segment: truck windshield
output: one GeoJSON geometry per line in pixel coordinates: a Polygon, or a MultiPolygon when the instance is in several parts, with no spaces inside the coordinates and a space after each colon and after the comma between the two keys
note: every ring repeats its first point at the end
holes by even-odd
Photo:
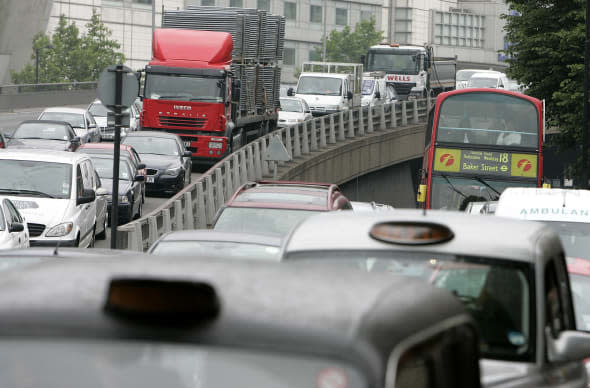
{"type": "Polygon", "coordinates": [[[320,265],[323,270],[332,266],[343,266],[366,272],[379,273],[387,273],[392,275],[421,279],[441,289],[445,289],[453,293],[473,316],[479,327],[481,336],[480,348],[483,358],[526,361],[532,358],[535,343],[533,310],[531,304],[534,289],[529,280],[531,270],[528,264],[490,258],[453,255],[431,252],[411,252],[380,250],[323,250],[287,253],[285,261],[302,262],[320,265]]]}
{"type": "Polygon", "coordinates": [[[489,77],[473,77],[469,79],[469,85],[470,87],[479,88],[496,88],[498,83],[498,79],[497,78],[489,77]]]}
{"type": "Polygon", "coordinates": [[[223,102],[223,80],[219,78],[190,76],[171,74],[160,74],[146,73],[145,92],[145,97],[149,99],[174,100],[191,101],[218,102],[223,102]]]}
{"type": "Polygon", "coordinates": [[[436,175],[432,177],[431,202],[431,209],[459,210],[465,210],[470,202],[478,202],[493,201],[497,200],[499,196],[497,192],[501,193],[508,187],[535,187],[537,182],[507,181],[485,178],[480,178],[475,176],[470,178],[464,177],[455,177],[443,175],[436,175]]]}
{"type": "Polygon", "coordinates": [[[324,95],[331,96],[342,96],[342,80],[338,78],[320,77],[308,76],[300,77],[296,94],[324,95]]]}
{"type": "Polygon", "coordinates": [[[402,52],[377,52],[369,52],[367,66],[367,71],[384,71],[388,73],[392,73],[414,75],[419,73],[419,62],[417,59],[418,52],[410,52],[406,51],[402,52]]]}

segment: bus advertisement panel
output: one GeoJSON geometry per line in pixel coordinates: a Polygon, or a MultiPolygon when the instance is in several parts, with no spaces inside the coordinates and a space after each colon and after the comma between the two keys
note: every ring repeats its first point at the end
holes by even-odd
{"type": "Polygon", "coordinates": [[[542,168],[543,107],[540,100],[518,93],[493,89],[463,89],[440,94],[433,109],[429,114],[421,184],[419,190],[420,207],[456,210],[464,210],[470,202],[495,201],[506,187],[537,187],[541,186],[542,168]]]}

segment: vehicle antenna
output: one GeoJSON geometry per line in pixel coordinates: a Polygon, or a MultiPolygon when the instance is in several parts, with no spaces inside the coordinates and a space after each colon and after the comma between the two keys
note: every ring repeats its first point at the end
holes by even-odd
{"type": "Polygon", "coordinates": [[[562,207],[564,207],[565,209],[566,205],[566,199],[567,191],[565,190],[563,190],[563,202],[562,207]]]}

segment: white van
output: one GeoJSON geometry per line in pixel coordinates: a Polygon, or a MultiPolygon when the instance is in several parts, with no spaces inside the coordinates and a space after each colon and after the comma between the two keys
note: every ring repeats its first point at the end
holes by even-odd
{"type": "Polygon", "coordinates": [[[382,74],[366,73],[363,76],[361,91],[362,90],[361,106],[376,106],[396,102],[398,98],[393,85],[388,85],[384,77],[384,72],[378,72],[382,74]]]}
{"type": "Polygon", "coordinates": [[[498,72],[492,72],[489,71],[485,72],[479,72],[472,75],[469,79],[467,83],[467,88],[484,88],[505,89],[509,89],[509,81],[507,77],[504,73],[498,72]]]}
{"type": "Polygon", "coordinates": [[[94,245],[96,226],[96,195],[105,195],[106,191],[102,188],[95,190],[97,184],[95,171],[88,154],[57,151],[6,150],[0,154],[0,195],[7,196],[26,219],[29,233],[31,246],[57,246],[71,246],[90,247],[94,245]]]}

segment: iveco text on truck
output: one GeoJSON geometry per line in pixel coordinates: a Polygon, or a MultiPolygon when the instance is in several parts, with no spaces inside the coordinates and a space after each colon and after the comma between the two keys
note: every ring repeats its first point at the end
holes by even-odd
{"type": "Polygon", "coordinates": [[[179,134],[196,161],[212,164],[246,143],[250,139],[263,135],[276,128],[279,102],[280,68],[278,64],[282,57],[284,30],[284,18],[253,9],[202,7],[191,7],[182,11],[165,11],[162,20],[163,28],[155,30],[153,41],[153,59],[145,69],[145,84],[141,124],[143,129],[159,130],[179,134]]]}

